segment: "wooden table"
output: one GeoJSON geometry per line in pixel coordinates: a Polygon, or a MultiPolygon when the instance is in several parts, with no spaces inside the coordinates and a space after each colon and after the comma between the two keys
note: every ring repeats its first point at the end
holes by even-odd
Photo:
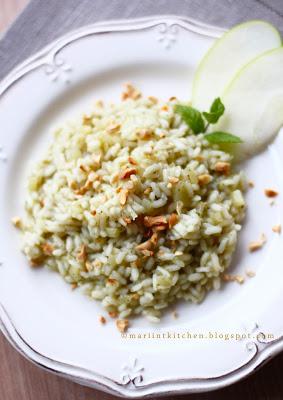
{"type": "MultiPolygon", "coordinates": [[[[4,337],[0,334],[0,400],[90,400],[94,399],[105,400],[115,399],[115,397],[91,389],[85,388],[79,385],[46,372],[35,366],[26,360],[15,351],[7,342],[4,337]]],[[[283,354],[278,356],[272,361],[253,375],[241,382],[216,392],[187,396],[176,396],[177,399],[182,400],[188,398],[191,400],[225,400],[229,399],[256,400],[283,400],[283,354]]],[[[17,14],[26,4],[29,0],[0,0],[0,33],[10,24],[17,14]]],[[[171,396],[169,400],[173,400],[171,396]]]]}

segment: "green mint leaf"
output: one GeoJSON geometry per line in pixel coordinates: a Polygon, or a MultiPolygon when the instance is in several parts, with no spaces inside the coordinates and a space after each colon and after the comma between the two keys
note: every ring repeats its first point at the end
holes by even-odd
{"type": "Polygon", "coordinates": [[[225,109],[225,108],[220,98],[216,98],[213,102],[210,108],[210,112],[203,112],[203,114],[206,120],[211,124],[215,124],[224,113],[225,109]]]}
{"type": "Polygon", "coordinates": [[[204,136],[206,140],[210,143],[214,144],[229,143],[242,143],[242,141],[240,137],[236,136],[226,132],[218,131],[214,131],[216,132],[209,133],[204,136]]]}
{"type": "Polygon", "coordinates": [[[184,122],[191,128],[195,135],[199,133],[204,132],[205,128],[205,126],[203,118],[200,112],[197,110],[189,106],[177,105],[175,107],[175,111],[179,114],[184,122]]]}

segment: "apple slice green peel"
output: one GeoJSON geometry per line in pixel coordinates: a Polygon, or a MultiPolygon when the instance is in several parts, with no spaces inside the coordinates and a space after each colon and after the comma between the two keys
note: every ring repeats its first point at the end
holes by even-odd
{"type": "Polygon", "coordinates": [[[261,54],[269,50],[279,48],[282,44],[280,34],[271,24],[258,20],[254,20],[238,25],[230,30],[214,43],[214,44],[206,54],[200,63],[194,76],[192,96],[192,106],[202,111],[207,110],[210,105],[215,98],[221,97],[225,89],[229,83],[238,72],[243,67],[261,54]]]}
{"type": "Polygon", "coordinates": [[[240,137],[243,142],[235,147],[234,151],[238,159],[246,158],[260,151],[275,137],[283,123],[283,46],[281,48],[269,51],[261,55],[241,69],[223,93],[222,98],[226,111],[224,116],[219,120],[214,129],[228,131],[240,137]]]}

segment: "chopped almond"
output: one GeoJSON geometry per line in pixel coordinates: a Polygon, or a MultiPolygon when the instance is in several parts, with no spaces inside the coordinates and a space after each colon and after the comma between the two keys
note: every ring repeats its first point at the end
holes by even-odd
{"type": "Polygon", "coordinates": [[[172,213],[169,217],[168,221],[169,229],[170,229],[178,222],[179,218],[178,214],[174,213],[172,213]]]}
{"type": "Polygon", "coordinates": [[[128,160],[130,164],[134,165],[138,165],[138,164],[134,158],[130,157],[129,156],[128,160]]]}
{"type": "Polygon", "coordinates": [[[83,118],[83,125],[91,125],[92,123],[92,116],[90,116],[84,115],[83,118]]]}
{"type": "MultiPolygon", "coordinates": [[[[137,132],[137,136],[144,140],[148,140],[148,139],[152,138],[153,133],[152,130],[143,129],[137,132]]],[[[150,153],[146,152],[148,153],[146,154],[152,154],[150,153]]]]}
{"type": "Polygon", "coordinates": [[[104,104],[102,100],[97,100],[99,101],[96,101],[95,105],[100,108],[103,108],[104,106],[104,104]]]}
{"type": "Polygon", "coordinates": [[[250,270],[246,270],[246,275],[251,278],[254,277],[255,277],[256,273],[254,271],[250,270]]]}
{"type": "Polygon", "coordinates": [[[279,193],[276,191],[272,189],[265,189],[264,192],[267,197],[271,198],[276,197],[279,193]]]}
{"type": "Polygon", "coordinates": [[[158,242],[158,234],[155,232],[154,232],[151,237],[150,240],[153,245],[156,246],[158,242]]]}
{"type": "Polygon", "coordinates": [[[91,272],[93,269],[93,264],[88,261],[85,263],[85,267],[87,271],[87,272],[91,272]]]}
{"type": "Polygon", "coordinates": [[[147,227],[151,227],[160,225],[164,225],[167,226],[168,224],[167,220],[165,216],[145,216],[144,219],[144,225],[147,227]]]}
{"type": "Polygon", "coordinates": [[[12,218],[12,221],[13,225],[17,228],[21,228],[22,224],[21,218],[17,216],[16,216],[12,218]]]}
{"type": "Polygon", "coordinates": [[[229,162],[217,162],[214,167],[214,170],[219,173],[221,174],[228,175],[230,172],[230,168],[231,166],[229,162]]]}
{"type": "Polygon", "coordinates": [[[87,245],[83,244],[80,249],[77,255],[77,260],[81,262],[85,262],[86,260],[87,254],[86,250],[86,246],[87,245]]]}
{"type": "Polygon", "coordinates": [[[169,181],[171,184],[175,184],[179,182],[179,178],[175,177],[171,177],[170,176],[169,181]]]}
{"type": "Polygon", "coordinates": [[[157,98],[153,96],[149,96],[148,98],[153,104],[157,104],[158,103],[158,99],[157,98]]]}
{"type": "Polygon", "coordinates": [[[245,279],[244,278],[244,277],[240,275],[236,275],[224,274],[223,276],[223,280],[227,282],[236,282],[240,284],[243,284],[245,279]]]}
{"type": "Polygon", "coordinates": [[[121,125],[116,123],[111,124],[107,129],[107,132],[111,134],[114,133],[118,133],[120,131],[121,127],[121,125]]]}
{"type": "Polygon", "coordinates": [[[150,239],[136,246],[136,250],[141,252],[145,250],[151,250],[151,249],[153,245],[153,244],[150,239]]]}
{"type": "Polygon", "coordinates": [[[71,289],[74,290],[78,287],[78,284],[75,282],[71,284],[71,289]]]}
{"type": "Polygon", "coordinates": [[[134,168],[127,168],[121,173],[120,178],[121,179],[126,179],[130,178],[131,175],[133,175],[137,174],[137,170],[134,168]]]}
{"type": "Polygon", "coordinates": [[[41,258],[33,258],[35,259],[31,259],[29,262],[31,267],[32,267],[36,268],[41,266],[43,262],[43,259],[41,258]]]}
{"type": "Polygon", "coordinates": [[[152,257],[154,254],[154,252],[150,250],[144,249],[146,250],[142,250],[140,251],[144,256],[145,257],[152,257]]]}
{"type": "Polygon", "coordinates": [[[108,278],[107,280],[107,284],[108,283],[111,285],[115,285],[117,282],[117,280],[112,278],[108,278]]]}
{"type": "Polygon", "coordinates": [[[263,247],[263,246],[266,242],[266,237],[263,233],[258,241],[254,241],[250,242],[249,246],[248,247],[250,252],[253,252],[263,247]]]}
{"type": "Polygon", "coordinates": [[[152,190],[152,188],[151,187],[147,187],[144,191],[145,196],[146,195],[149,194],[152,190]]]}
{"type": "Polygon", "coordinates": [[[94,154],[92,158],[94,165],[94,167],[99,167],[101,162],[101,158],[102,158],[101,154],[94,154]]]}
{"type": "Polygon", "coordinates": [[[90,170],[89,166],[85,165],[87,166],[83,165],[80,165],[79,167],[83,172],[88,173],[90,170]]]}
{"type": "Polygon", "coordinates": [[[165,105],[161,107],[161,110],[164,111],[168,111],[168,107],[169,106],[165,105]]]}
{"type": "Polygon", "coordinates": [[[106,318],[103,316],[99,316],[99,321],[101,324],[105,324],[106,322],[106,318]]]}
{"type": "Polygon", "coordinates": [[[49,243],[45,242],[47,243],[43,243],[41,247],[42,247],[42,249],[45,255],[50,255],[48,256],[52,255],[53,250],[54,250],[53,246],[49,243]]]}
{"type": "Polygon", "coordinates": [[[126,204],[129,192],[127,189],[123,189],[120,191],[120,195],[119,200],[121,205],[124,206],[126,204]]]}
{"type": "Polygon", "coordinates": [[[169,101],[174,101],[178,99],[174,96],[173,96],[169,98],[169,101]]]}
{"type": "Polygon", "coordinates": [[[119,314],[115,311],[109,311],[108,314],[111,318],[116,318],[118,315],[119,314]]]}
{"type": "Polygon", "coordinates": [[[203,174],[198,176],[198,182],[202,187],[202,185],[206,185],[210,183],[212,181],[212,177],[208,174],[203,174]]]}
{"type": "Polygon", "coordinates": [[[131,224],[132,220],[128,217],[124,217],[123,220],[124,220],[126,224],[131,224]]]}
{"type": "Polygon", "coordinates": [[[275,224],[272,228],[272,231],[279,234],[281,233],[281,229],[282,229],[280,224],[276,225],[275,224]]]}
{"type": "Polygon", "coordinates": [[[122,100],[132,99],[133,100],[138,100],[141,96],[141,92],[134,87],[131,83],[127,83],[123,86],[125,86],[125,89],[123,93],[122,94],[122,100]]]}
{"type": "Polygon", "coordinates": [[[97,213],[96,210],[93,210],[90,212],[92,216],[96,216],[97,213]]]}
{"type": "Polygon", "coordinates": [[[116,323],[117,329],[122,333],[123,333],[128,330],[129,325],[129,321],[126,319],[120,319],[122,320],[117,320],[116,323]]]}

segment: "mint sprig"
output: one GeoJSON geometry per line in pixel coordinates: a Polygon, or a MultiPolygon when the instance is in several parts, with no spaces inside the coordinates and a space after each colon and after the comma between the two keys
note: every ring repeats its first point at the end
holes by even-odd
{"type": "Polygon", "coordinates": [[[218,131],[214,131],[216,132],[209,133],[205,135],[205,139],[210,143],[214,144],[229,143],[242,143],[242,141],[239,137],[226,132],[218,131]]]}
{"type": "MultiPolygon", "coordinates": [[[[209,112],[202,112],[190,106],[181,105],[179,104],[175,106],[175,112],[179,114],[184,122],[187,124],[194,134],[205,133],[207,130],[210,124],[216,124],[225,111],[225,107],[220,98],[216,98],[213,102],[210,108],[209,112]],[[205,124],[205,119],[209,123],[205,124]]],[[[204,137],[209,143],[214,144],[230,143],[236,144],[242,142],[241,138],[227,132],[218,131],[214,132],[204,134],[204,137]]]]}
{"type": "Polygon", "coordinates": [[[192,107],[188,106],[178,105],[175,106],[175,111],[180,115],[183,121],[191,128],[195,135],[199,133],[204,132],[205,128],[205,125],[201,112],[200,112],[192,107]]]}
{"type": "Polygon", "coordinates": [[[216,98],[213,102],[210,108],[210,111],[208,112],[203,112],[203,115],[205,119],[206,119],[208,123],[213,124],[217,123],[220,117],[224,114],[225,108],[220,98],[216,98]]]}

